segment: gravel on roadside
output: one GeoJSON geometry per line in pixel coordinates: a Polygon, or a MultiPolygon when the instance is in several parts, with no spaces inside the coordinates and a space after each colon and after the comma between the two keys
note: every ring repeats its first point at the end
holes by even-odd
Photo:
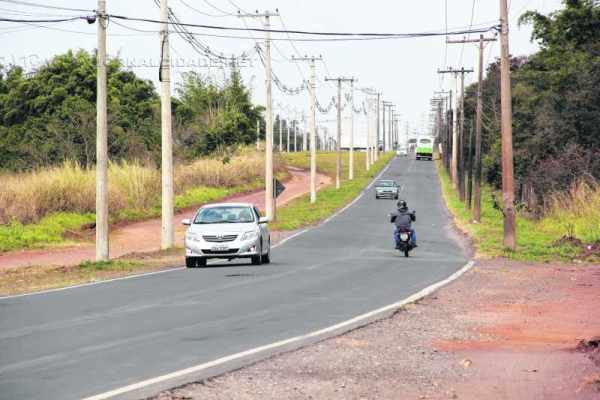
{"type": "Polygon", "coordinates": [[[594,364],[593,357],[576,349],[580,340],[600,335],[600,265],[569,266],[546,264],[527,264],[493,260],[479,262],[477,266],[458,280],[419,302],[408,306],[390,318],[299,350],[277,356],[225,375],[160,393],[153,400],[281,399],[528,399],[540,400],[567,399],[600,399],[600,366],[594,364]]]}

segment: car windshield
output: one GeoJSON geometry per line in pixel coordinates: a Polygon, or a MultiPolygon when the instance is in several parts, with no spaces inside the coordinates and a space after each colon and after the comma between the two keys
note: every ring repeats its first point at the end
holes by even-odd
{"type": "Polygon", "coordinates": [[[383,187],[391,187],[395,186],[395,182],[393,181],[378,181],[376,186],[383,187]]]}
{"type": "Polygon", "coordinates": [[[422,144],[426,144],[431,143],[431,140],[429,139],[421,139],[420,142],[422,144]]]}
{"type": "Polygon", "coordinates": [[[197,215],[194,221],[194,224],[208,224],[231,223],[250,223],[255,221],[254,213],[250,207],[242,206],[220,206],[218,207],[211,207],[202,209],[197,215]]]}

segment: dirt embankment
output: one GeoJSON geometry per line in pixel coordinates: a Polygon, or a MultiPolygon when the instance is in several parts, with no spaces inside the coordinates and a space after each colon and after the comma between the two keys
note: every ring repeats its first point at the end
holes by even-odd
{"type": "Polygon", "coordinates": [[[157,399],[163,400],[204,399],[428,399],[585,400],[600,399],[600,367],[597,337],[600,333],[600,265],[582,265],[572,266],[541,264],[535,265],[498,261],[482,262],[460,279],[420,302],[408,307],[391,318],[347,334],[298,351],[282,355],[221,377],[160,394],[157,399]]]}

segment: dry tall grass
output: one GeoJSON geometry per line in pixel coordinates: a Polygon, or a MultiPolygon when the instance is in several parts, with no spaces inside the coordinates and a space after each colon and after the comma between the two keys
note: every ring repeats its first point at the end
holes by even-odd
{"type": "Polygon", "coordinates": [[[551,206],[543,220],[543,224],[556,224],[565,230],[564,234],[575,237],[587,243],[596,242],[600,241],[600,184],[596,183],[590,183],[589,180],[574,184],[568,192],[554,194],[550,202],[551,206]]]}
{"type": "MultiPolygon", "coordinates": [[[[83,168],[72,162],[66,162],[61,166],[51,167],[28,173],[0,175],[0,224],[6,224],[15,219],[24,224],[33,223],[50,214],[60,211],[86,213],[95,211],[95,170],[83,168]]],[[[202,159],[189,164],[177,166],[175,170],[175,193],[181,194],[195,187],[203,186],[228,188],[253,182],[264,177],[263,155],[255,152],[245,151],[233,157],[226,165],[219,159],[202,159]]],[[[142,209],[150,208],[159,204],[161,185],[160,170],[156,167],[134,162],[110,163],[109,170],[109,207],[112,214],[127,208],[142,209]]],[[[276,169],[281,170],[279,163],[276,169]]]]}

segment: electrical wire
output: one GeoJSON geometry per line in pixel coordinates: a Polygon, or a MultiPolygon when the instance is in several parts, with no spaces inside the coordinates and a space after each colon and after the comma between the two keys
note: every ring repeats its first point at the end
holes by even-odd
{"type": "Polygon", "coordinates": [[[88,12],[92,12],[95,10],[85,9],[71,8],[55,6],[37,3],[28,2],[24,1],[12,0],[0,0],[0,2],[27,6],[40,8],[60,10],[69,11],[88,12]]]}
{"type": "Polygon", "coordinates": [[[179,0],[184,6],[201,15],[216,18],[228,17],[231,15],[229,14],[219,14],[221,15],[207,13],[196,8],[192,6],[184,0],[179,0]]]}
{"type": "MultiPolygon", "coordinates": [[[[363,33],[341,32],[324,32],[297,30],[266,29],[264,28],[240,28],[228,26],[208,25],[177,22],[177,26],[192,27],[216,30],[237,31],[249,31],[260,32],[279,33],[301,35],[324,36],[341,36],[347,38],[409,38],[457,35],[472,33],[482,33],[487,32],[493,29],[497,29],[497,26],[491,26],[478,29],[472,29],[449,32],[437,32],[433,31],[427,32],[405,33],[363,33]]],[[[121,15],[111,14],[107,17],[142,22],[160,24],[164,24],[164,21],[147,18],[129,17],[121,15]]],[[[172,22],[165,22],[168,24],[175,24],[172,22]]],[[[32,22],[41,22],[39,21],[29,21],[32,22]]]]}
{"type": "MultiPolygon", "coordinates": [[[[473,0],[472,5],[470,21],[469,27],[471,27],[473,25],[475,10],[476,0],[473,0]]],[[[462,43],[461,51],[458,65],[461,65],[463,60],[465,45],[467,43],[462,43]]],[[[467,36],[463,37],[465,38],[469,37],[467,36]]]]}

